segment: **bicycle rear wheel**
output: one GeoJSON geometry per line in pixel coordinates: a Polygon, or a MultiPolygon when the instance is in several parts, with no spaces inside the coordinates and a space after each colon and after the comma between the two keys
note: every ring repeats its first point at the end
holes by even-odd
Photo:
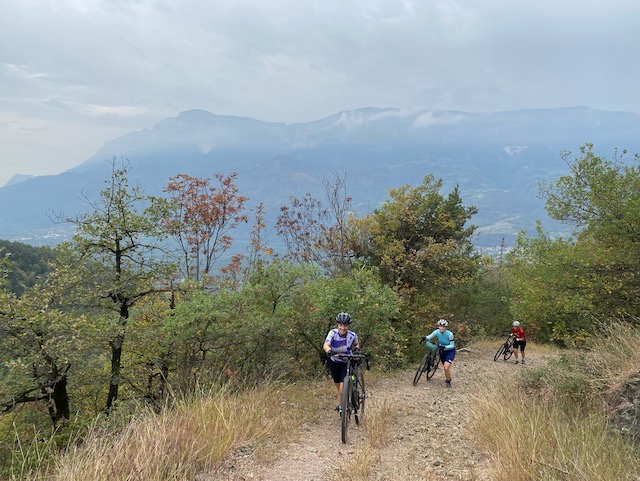
{"type": "Polygon", "coordinates": [[[506,351],[505,353],[506,347],[504,343],[503,343],[497,351],[495,355],[494,356],[494,361],[497,361],[502,355],[506,355],[506,351]]]}
{"type": "Polygon", "coordinates": [[[413,385],[416,386],[423,372],[425,372],[428,366],[430,351],[427,351],[423,357],[421,362],[415,374],[413,381],[413,385]]]}
{"type": "Polygon", "coordinates": [[[505,351],[503,356],[504,360],[508,360],[512,355],[513,351],[513,346],[511,345],[507,346],[506,344],[505,347],[505,351]]]}
{"type": "Polygon", "coordinates": [[[364,416],[366,395],[364,377],[362,372],[359,369],[356,374],[355,381],[353,384],[353,399],[354,415],[356,424],[359,425],[362,421],[364,416]]]}
{"type": "Polygon", "coordinates": [[[435,373],[439,365],[440,361],[440,357],[438,352],[434,351],[433,351],[430,358],[428,367],[426,373],[426,375],[427,379],[431,379],[435,373]]]}
{"type": "Polygon", "coordinates": [[[347,443],[347,434],[349,422],[352,406],[352,389],[350,377],[348,372],[343,381],[341,403],[341,435],[342,443],[347,443]]]}

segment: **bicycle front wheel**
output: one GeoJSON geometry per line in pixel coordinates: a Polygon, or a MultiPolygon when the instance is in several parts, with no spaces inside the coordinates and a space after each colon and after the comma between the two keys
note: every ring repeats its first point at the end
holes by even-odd
{"type": "Polygon", "coordinates": [[[429,360],[429,364],[426,372],[426,376],[428,380],[432,378],[436,371],[439,365],[440,361],[440,357],[438,352],[435,351],[431,353],[431,356],[429,360]]]}
{"type": "Polygon", "coordinates": [[[362,421],[364,416],[366,395],[364,377],[362,372],[359,369],[356,374],[355,382],[353,385],[353,402],[355,421],[358,426],[362,421]]]}
{"type": "Polygon", "coordinates": [[[422,373],[426,371],[428,366],[430,351],[427,351],[424,356],[415,374],[413,381],[413,385],[416,386],[419,380],[422,375],[422,373]]]}
{"type": "Polygon", "coordinates": [[[347,443],[347,434],[349,422],[350,415],[352,406],[352,387],[351,382],[350,375],[348,372],[343,381],[341,403],[341,435],[342,443],[347,443]]]}
{"type": "Polygon", "coordinates": [[[494,361],[497,361],[500,357],[501,356],[506,354],[505,350],[506,350],[505,344],[502,344],[496,353],[494,357],[494,361]]]}

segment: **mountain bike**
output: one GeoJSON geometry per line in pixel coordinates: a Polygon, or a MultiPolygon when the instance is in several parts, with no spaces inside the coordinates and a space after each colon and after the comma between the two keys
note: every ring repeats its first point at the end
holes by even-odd
{"type": "Polygon", "coordinates": [[[502,356],[504,360],[508,360],[512,356],[513,350],[513,344],[514,340],[513,336],[509,335],[502,345],[499,348],[494,356],[494,361],[496,361],[502,356]]]}
{"type": "Polygon", "coordinates": [[[349,423],[353,414],[357,426],[363,421],[366,396],[364,377],[360,365],[364,359],[367,369],[369,369],[369,363],[366,355],[360,354],[336,354],[335,357],[347,360],[347,372],[344,378],[343,382],[341,404],[341,436],[343,444],[347,442],[347,435],[349,423]]]}
{"type": "Polygon", "coordinates": [[[417,384],[423,373],[425,373],[427,380],[431,379],[438,367],[440,362],[438,347],[434,344],[430,342],[427,342],[427,350],[415,374],[413,381],[414,386],[417,384]]]}

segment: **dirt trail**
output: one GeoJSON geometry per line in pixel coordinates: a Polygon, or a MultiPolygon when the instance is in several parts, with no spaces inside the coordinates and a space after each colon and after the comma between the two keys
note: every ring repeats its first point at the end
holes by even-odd
{"type": "MultiPolygon", "coordinates": [[[[471,406],[474,390],[490,373],[508,375],[536,364],[529,359],[526,366],[514,365],[513,360],[493,362],[493,351],[473,349],[458,353],[452,368],[453,388],[446,389],[443,382],[444,376],[441,366],[429,382],[423,375],[416,387],[412,385],[414,371],[405,371],[395,376],[376,379],[368,388],[367,413],[385,403],[390,409],[392,420],[386,445],[378,449],[373,458],[375,469],[369,479],[382,481],[393,480],[413,481],[424,480],[493,481],[490,460],[474,444],[470,436],[471,406]]],[[[286,448],[273,463],[261,463],[250,456],[235,461],[232,471],[213,479],[231,481],[330,481],[334,479],[337,467],[346,463],[367,446],[367,434],[362,426],[350,425],[348,444],[342,444],[340,438],[340,422],[338,414],[330,408],[335,404],[334,392],[328,387],[324,410],[318,423],[304,427],[300,437],[286,448]]]]}

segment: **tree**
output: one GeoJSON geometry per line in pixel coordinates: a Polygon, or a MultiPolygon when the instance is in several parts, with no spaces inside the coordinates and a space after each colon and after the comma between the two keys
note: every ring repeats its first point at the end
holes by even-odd
{"type": "Polygon", "coordinates": [[[624,163],[625,152],[614,151],[613,160],[608,160],[595,154],[591,143],[579,148],[583,157],[570,161],[571,152],[563,152],[561,156],[571,169],[571,174],[559,178],[555,183],[541,186],[541,196],[546,199],[546,210],[552,218],[574,225],[576,232],[586,228],[588,235],[605,236],[607,240],[618,241],[622,239],[635,243],[640,242],[640,156],[636,153],[630,166],[624,163]]]}
{"type": "Polygon", "coordinates": [[[67,383],[70,368],[78,356],[80,341],[79,318],[72,316],[60,309],[60,301],[63,293],[52,283],[30,287],[21,297],[2,289],[0,293],[0,348],[5,369],[0,370],[3,388],[0,393],[0,412],[6,412],[21,404],[44,401],[54,427],[70,418],[70,405],[67,383]]]}
{"type": "Polygon", "coordinates": [[[118,318],[111,326],[109,341],[111,356],[110,379],[105,409],[108,413],[117,399],[121,378],[123,347],[127,332],[130,309],[141,299],[153,293],[168,290],[167,283],[172,277],[173,267],[165,261],[166,253],[158,242],[164,238],[159,210],[149,208],[150,198],[144,195],[139,187],[130,187],[128,177],[130,166],[127,160],[113,157],[111,178],[106,181],[107,185],[96,202],[87,200],[92,210],[74,217],[66,217],[66,221],[75,224],[77,230],[72,242],[60,246],[67,251],[65,258],[81,276],[85,283],[77,289],[83,290],[84,297],[95,307],[107,308],[117,312],[118,318]]]}
{"type": "Polygon", "coordinates": [[[235,183],[237,174],[233,173],[227,176],[215,174],[218,186],[210,186],[210,179],[197,178],[182,174],[172,178],[165,190],[170,199],[154,199],[157,206],[164,210],[163,225],[171,236],[176,240],[181,252],[186,275],[199,282],[204,275],[209,275],[216,260],[231,247],[233,240],[229,233],[242,222],[247,222],[247,217],[242,211],[247,198],[238,195],[235,183]]]}
{"type": "Polygon", "coordinates": [[[365,241],[361,245],[362,253],[373,266],[379,267],[382,279],[399,292],[410,297],[426,290],[442,292],[458,281],[473,274],[477,266],[477,257],[473,253],[473,247],[470,240],[476,226],[466,224],[477,211],[476,207],[464,207],[457,186],[446,197],[439,193],[443,182],[428,174],[418,187],[413,188],[408,185],[389,191],[391,198],[372,214],[359,223],[365,241]]]}
{"type": "Polygon", "coordinates": [[[48,247],[35,247],[25,244],[17,242],[12,242],[0,240],[0,257],[3,257],[9,268],[7,275],[8,288],[13,292],[19,296],[28,288],[42,281],[43,277],[50,271],[49,262],[53,260],[54,256],[52,249],[48,247]]]}
{"type": "Polygon", "coordinates": [[[281,211],[276,223],[277,234],[286,246],[288,259],[300,263],[311,263],[321,267],[329,272],[338,272],[345,273],[353,267],[355,258],[353,249],[354,241],[352,226],[353,215],[350,211],[351,198],[346,193],[345,175],[335,174],[333,183],[324,178],[324,185],[329,208],[325,208],[320,200],[308,193],[301,199],[290,197],[290,204],[281,206],[281,211]]]}
{"type": "Polygon", "coordinates": [[[574,225],[574,237],[567,240],[553,238],[538,228],[537,239],[519,238],[518,248],[509,255],[510,263],[509,268],[515,303],[514,311],[534,322],[543,339],[552,339],[561,343],[572,343],[594,329],[598,321],[610,318],[637,318],[640,308],[640,301],[637,294],[640,289],[640,278],[637,274],[640,267],[640,172],[637,154],[631,163],[623,162],[626,152],[614,151],[613,160],[608,160],[595,154],[591,143],[580,148],[581,156],[571,162],[569,151],[560,154],[569,166],[571,173],[561,177],[554,183],[541,186],[541,194],[546,200],[546,208],[552,218],[574,225]]]}
{"type": "Polygon", "coordinates": [[[547,202],[546,207],[551,217],[573,224],[578,234],[575,248],[587,254],[588,267],[584,275],[590,279],[591,293],[599,299],[606,314],[614,316],[637,316],[640,309],[640,300],[637,294],[640,289],[640,278],[637,274],[640,266],[640,157],[637,153],[630,162],[625,162],[626,151],[614,150],[612,161],[594,154],[592,144],[587,144],[580,149],[582,157],[569,162],[570,152],[565,152],[561,155],[571,168],[571,174],[560,178],[553,186],[542,187],[542,192],[547,202]]]}

